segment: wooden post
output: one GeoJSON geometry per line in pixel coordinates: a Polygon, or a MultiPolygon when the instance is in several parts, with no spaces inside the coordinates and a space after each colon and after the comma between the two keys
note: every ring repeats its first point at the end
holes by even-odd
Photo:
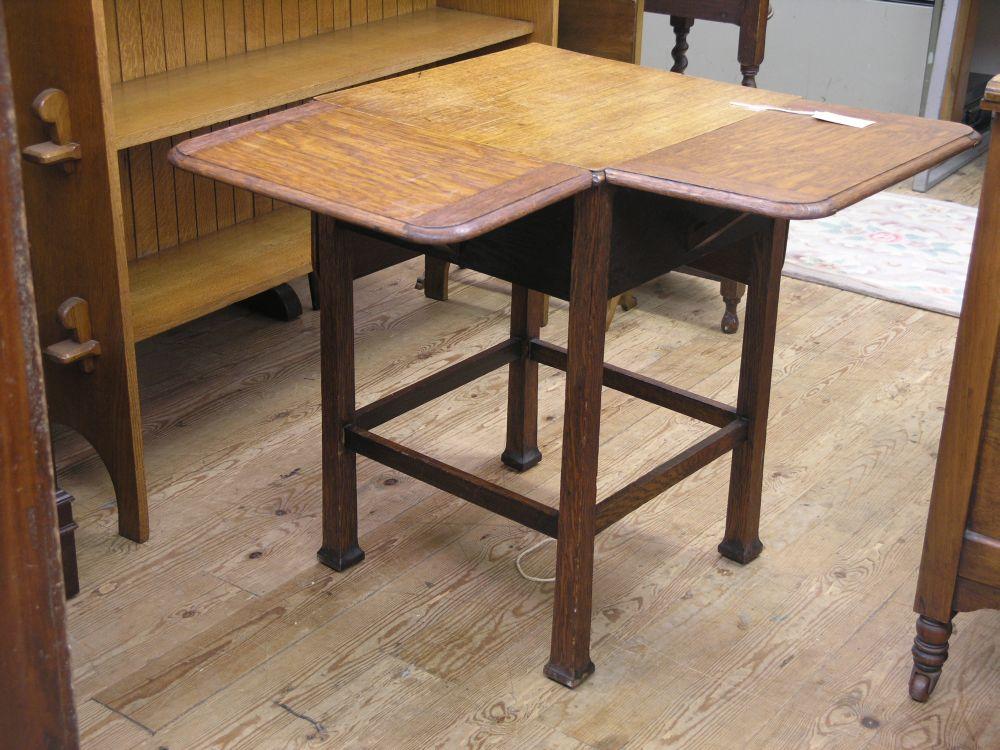
{"type": "Polygon", "coordinates": [[[78,747],[75,710],[72,696],[52,467],[21,185],[20,156],[15,128],[3,2],[0,6],[0,322],[0,366],[4,382],[0,392],[0,612],[0,737],[5,748],[58,748],[72,750],[78,747]]]}
{"type": "Polygon", "coordinates": [[[603,184],[576,197],[570,290],[570,307],[562,469],[560,495],[553,629],[550,660],[543,671],[549,678],[571,688],[583,682],[594,670],[589,651],[590,644],[596,497],[606,312],[611,248],[612,210],[612,189],[603,184]]]}
{"type": "Polygon", "coordinates": [[[743,565],[760,555],[763,547],[759,537],[759,526],[767,421],[781,273],[786,247],[788,228],[788,220],[774,220],[771,231],[753,238],[753,255],[745,321],[737,405],[738,413],[749,421],[748,440],[736,448],[733,454],[725,537],[719,547],[719,553],[743,565]]]}
{"type": "Polygon", "coordinates": [[[543,295],[516,284],[512,286],[512,298],[510,328],[512,338],[521,338],[524,342],[520,358],[509,365],[507,428],[507,443],[501,458],[504,464],[519,471],[524,471],[536,465],[542,459],[537,444],[538,389],[538,363],[530,359],[528,340],[539,337],[545,299],[543,295]]]}
{"type": "Polygon", "coordinates": [[[329,217],[313,214],[313,227],[316,269],[321,303],[321,344],[323,543],[317,555],[322,563],[338,571],[342,571],[362,561],[365,555],[358,545],[356,454],[347,448],[344,428],[353,421],[355,408],[354,337],[353,312],[353,280],[351,250],[344,231],[329,217]]]}

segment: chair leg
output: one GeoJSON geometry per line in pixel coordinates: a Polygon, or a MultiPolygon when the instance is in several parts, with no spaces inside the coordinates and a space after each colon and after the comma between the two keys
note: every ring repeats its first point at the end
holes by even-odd
{"type": "Polygon", "coordinates": [[[595,671],[590,656],[590,645],[596,493],[606,309],[611,238],[611,188],[602,186],[576,197],[569,314],[568,353],[553,625],[550,659],[543,672],[551,679],[573,689],[595,671]]]}
{"type": "Polygon", "coordinates": [[[687,40],[689,32],[693,25],[695,19],[677,16],[670,16],[670,22],[674,31],[676,42],[671,52],[673,63],[670,71],[683,74],[688,66],[688,59],[686,54],[689,49],[689,44],[687,40]]]}
{"type": "Polygon", "coordinates": [[[338,571],[342,571],[362,561],[365,555],[358,543],[356,455],[346,447],[344,428],[353,421],[355,406],[354,328],[353,321],[353,277],[350,247],[345,240],[346,236],[331,218],[314,214],[313,230],[316,260],[315,264],[321,296],[321,357],[323,506],[322,511],[323,544],[317,555],[322,563],[338,571]]]}
{"type": "Polygon", "coordinates": [[[919,702],[926,702],[935,688],[940,676],[943,665],[948,658],[949,640],[952,633],[952,622],[944,623],[922,615],[917,618],[916,628],[917,634],[912,648],[913,666],[909,683],[909,694],[912,699],[919,702]]]}
{"type": "Polygon", "coordinates": [[[538,383],[538,363],[529,358],[528,340],[539,337],[544,299],[542,294],[518,285],[513,285],[510,326],[511,338],[521,338],[525,343],[520,359],[509,364],[509,373],[506,447],[501,457],[504,464],[519,471],[524,471],[536,465],[542,457],[537,445],[538,383]]]}
{"type": "Polygon", "coordinates": [[[756,77],[759,72],[760,65],[741,65],[741,71],[743,75],[742,84],[743,86],[748,87],[757,88],[756,77]]]}
{"type": "Polygon", "coordinates": [[[718,549],[722,555],[744,565],[756,558],[763,548],[759,538],[759,525],[767,422],[781,271],[787,239],[788,224],[787,220],[774,220],[770,231],[753,238],[754,249],[748,296],[736,411],[749,422],[747,440],[733,451],[725,536],[718,549]]]}
{"type": "Polygon", "coordinates": [[[418,279],[417,288],[423,288],[425,297],[441,301],[448,301],[450,265],[447,261],[427,255],[425,259],[425,270],[422,282],[418,279]]]}
{"type": "Polygon", "coordinates": [[[724,279],[721,283],[721,293],[725,306],[725,311],[721,323],[721,330],[727,334],[736,333],[739,329],[738,306],[746,291],[746,284],[724,279]]]}

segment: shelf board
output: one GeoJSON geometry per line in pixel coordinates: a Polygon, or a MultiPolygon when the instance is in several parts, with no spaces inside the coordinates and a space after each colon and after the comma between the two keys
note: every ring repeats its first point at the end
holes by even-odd
{"type": "Polygon", "coordinates": [[[156,140],[410,70],[532,34],[533,23],[441,8],[431,9],[317,35],[275,46],[113,85],[114,142],[118,150],[156,140]]]}
{"type": "Polygon", "coordinates": [[[258,218],[137,260],[129,261],[134,341],[140,341],[312,271],[309,212],[295,208],[283,208],[258,218]]]}

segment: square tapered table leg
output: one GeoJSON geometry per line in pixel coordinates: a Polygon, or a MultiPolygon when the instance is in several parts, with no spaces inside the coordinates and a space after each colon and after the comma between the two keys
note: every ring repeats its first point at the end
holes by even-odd
{"type": "Polygon", "coordinates": [[[763,477],[763,466],[781,274],[788,232],[788,221],[774,220],[769,231],[751,238],[752,248],[737,405],[738,414],[748,421],[747,440],[733,450],[725,536],[719,547],[720,554],[744,565],[759,556],[763,548],[759,535],[759,526],[763,477]]]}
{"type": "Polygon", "coordinates": [[[356,454],[346,446],[345,427],[353,421],[355,410],[355,384],[352,255],[345,233],[332,218],[314,213],[313,220],[316,270],[321,300],[321,381],[322,403],[323,539],[318,557],[324,564],[338,571],[342,571],[362,561],[365,556],[358,543],[356,454]]]}
{"type": "Polygon", "coordinates": [[[562,470],[560,492],[555,599],[550,659],[544,670],[546,676],[568,687],[575,687],[595,671],[589,652],[590,642],[597,479],[606,312],[611,248],[612,190],[604,185],[578,196],[575,204],[570,289],[570,309],[562,470]]]}

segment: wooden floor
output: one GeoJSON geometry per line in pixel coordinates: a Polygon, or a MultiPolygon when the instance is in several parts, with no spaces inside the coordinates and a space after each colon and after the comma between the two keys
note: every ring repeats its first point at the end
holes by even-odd
{"type": "MultiPolygon", "coordinates": [[[[573,692],[544,679],[553,586],[520,578],[513,560],[537,535],[364,459],[359,465],[362,564],[341,575],[319,565],[320,430],[317,312],[283,325],[232,308],[142,343],[139,350],[151,508],[152,539],[142,547],[115,536],[114,497],[100,463],[70,439],[59,440],[63,485],[76,495],[83,593],[69,606],[76,689],[85,747],[94,748],[604,748],[1000,748],[1000,612],[960,615],[946,672],[930,704],[912,703],[906,693],[914,617],[911,607],[956,326],[955,319],[786,278],[781,302],[766,471],[761,558],[744,568],[719,557],[729,461],[723,458],[606,532],[597,542],[592,679],[573,692]]],[[[357,282],[359,382],[362,403],[506,337],[509,296],[505,285],[464,271],[456,274],[450,303],[430,303],[411,287],[418,270],[412,263],[357,282]]],[[[718,287],[700,279],[671,275],[639,289],[639,308],[618,316],[608,338],[608,360],[717,398],[734,400],[740,339],[720,334],[718,287]]],[[[385,434],[550,503],[557,497],[564,376],[542,367],[540,421],[542,464],[520,477],[502,467],[505,375],[498,372],[386,426],[385,434]]],[[[615,489],[706,432],[705,427],[606,390],[603,409],[601,490],[615,489]]],[[[565,344],[567,308],[557,303],[545,337],[565,344]]],[[[551,575],[551,545],[526,560],[529,573],[551,575]]]]}

